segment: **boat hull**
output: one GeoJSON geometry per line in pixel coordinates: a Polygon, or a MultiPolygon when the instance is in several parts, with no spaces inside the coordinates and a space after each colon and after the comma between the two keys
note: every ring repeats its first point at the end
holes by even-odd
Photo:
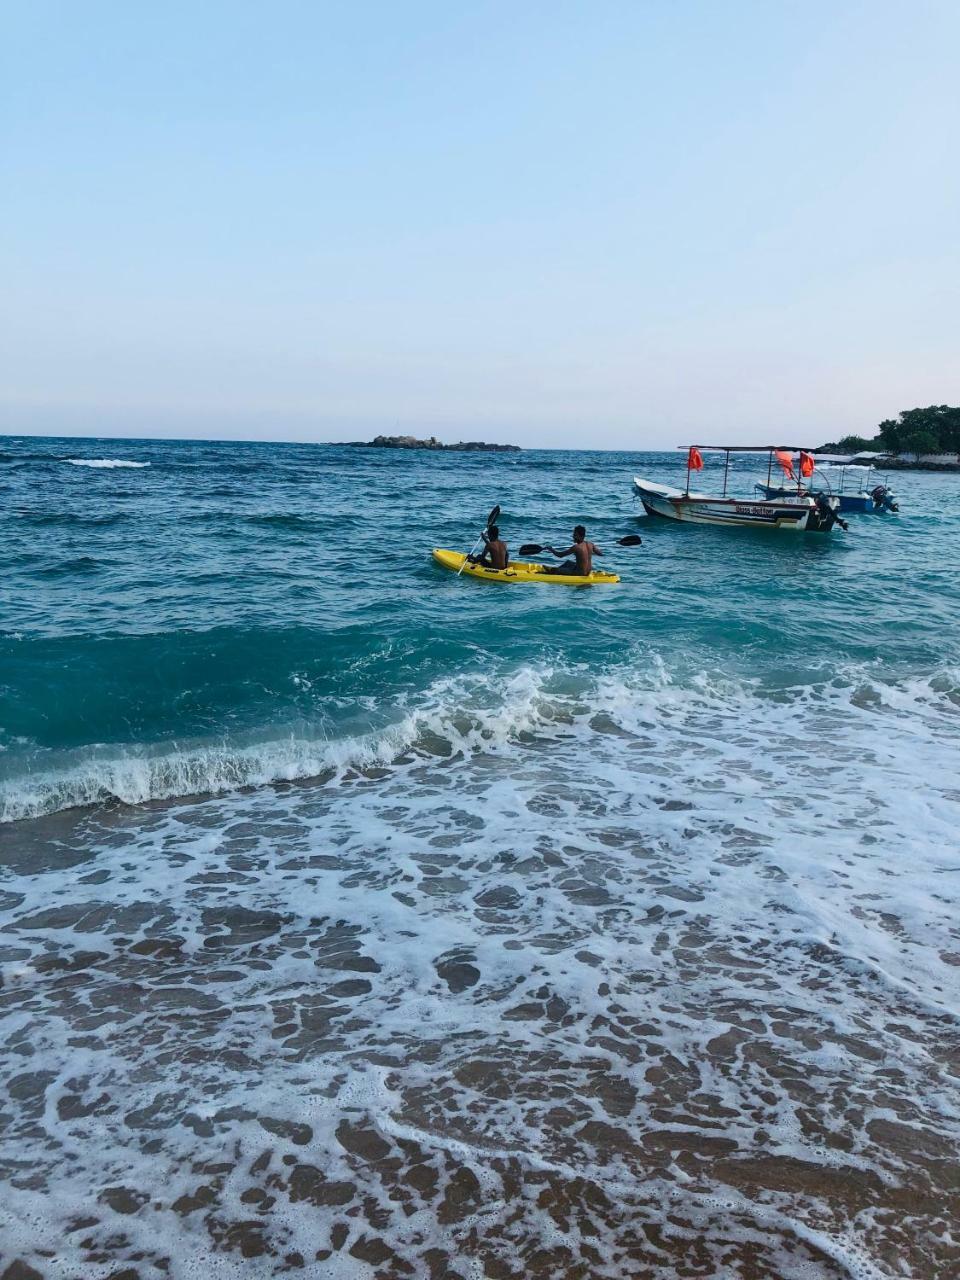
{"type": "Polygon", "coordinates": [[[814,501],[807,497],[761,501],[738,498],[712,498],[706,495],[689,494],[645,481],[636,476],[634,487],[648,515],[659,516],[681,522],[726,527],[780,529],[799,532],[818,527],[814,501]]]}
{"type": "MultiPolygon", "coordinates": [[[[898,510],[892,495],[888,493],[878,504],[870,493],[843,493],[832,495],[824,491],[826,496],[836,498],[839,503],[838,509],[841,514],[857,514],[880,513],[898,510]]],[[[791,490],[757,483],[755,487],[756,491],[768,499],[775,499],[795,497],[795,490],[791,490]]]]}
{"type": "Polygon", "coordinates": [[[546,566],[535,562],[515,561],[504,571],[469,562],[464,553],[438,548],[432,551],[433,560],[446,569],[486,581],[501,583],[533,583],[541,585],[584,587],[620,583],[619,575],[597,570],[586,576],[547,573],[546,566]]]}

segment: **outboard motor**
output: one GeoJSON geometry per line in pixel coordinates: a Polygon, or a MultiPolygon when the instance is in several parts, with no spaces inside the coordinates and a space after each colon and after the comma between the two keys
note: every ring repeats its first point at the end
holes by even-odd
{"type": "Polygon", "coordinates": [[[887,510],[894,512],[898,511],[899,507],[889,490],[884,484],[878,484],[870,493],[876,511],[887,510]]]}
{"type": "Polygon", "coordinates": [[[845,530],[849,529],[847,523],[839,517],[838,511],[831,503],[830,499],[824,494],[820,493],[815,496],[814,518],[811,526],[817,531],[829,532],[836,522],[845,530]]]}

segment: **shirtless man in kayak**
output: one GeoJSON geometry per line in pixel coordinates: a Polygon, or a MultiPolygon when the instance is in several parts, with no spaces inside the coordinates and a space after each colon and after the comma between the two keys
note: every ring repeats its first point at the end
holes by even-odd
{"type": "Polygon", "coordinates": [[[543,548],[555,556],[562,557],[573,555],[574,559],[555,566],[545,567],[544,572],[551,575],[588,576],[593,572],[593,555],[602,556],[603,552],[598,545],[586,539],[586,531],[584,525],[577,525],[573,531],[573,545],[563,551],[559,551],[551,546],[543,548]]]}
{"type": "Polygon", "coordinates": [[[485,565],[494,569],[502,570],[508,568],[509,558],[507,544],[499,538],[499,528],[495,525],[491,525],[482,536],[485,544],[485,549],[481,556],[468,556],[469,562],[481,565],[485,565]]]}

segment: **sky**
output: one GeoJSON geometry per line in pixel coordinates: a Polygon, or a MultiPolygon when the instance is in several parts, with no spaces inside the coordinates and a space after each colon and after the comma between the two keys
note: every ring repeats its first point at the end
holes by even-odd
{"type": "Polygon", "coordinates": [[[960,403],[960,82],[960,5],[953,0],[582,0],[164,1],[0,0],[0,433],[345,441],[396,432],[541,446],[646,449],[724,437],[730,442],[784,434],[816,443],[853,432],[871,435],[878,422],[916,404],[960,403]]]}

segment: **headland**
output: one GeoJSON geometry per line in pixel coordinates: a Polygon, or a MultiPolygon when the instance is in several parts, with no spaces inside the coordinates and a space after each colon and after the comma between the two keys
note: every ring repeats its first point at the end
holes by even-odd
{"type": "Polygon", "coordinates": [[[902,469],[943,472],[960,472],[960,407],[933,405],[901,411],[896,419],[889,419],[880,423],[873,437],[849,435],[820,447],[818,453],[840,453],[863,457],[886,469],[902,469]]]}
{"type": "Polygon", "coordinates": [[[407,435],[392,436],[378,435],[370,442],[357,441],[347,442],[353,447],[385,448],[390,449],[476,452],[521,452],[520,446],[509,444],[491,443],[479,441],[463,441],[452,444],[444,444],[432,436],[428,439],[421,439],[407,435]]]}

